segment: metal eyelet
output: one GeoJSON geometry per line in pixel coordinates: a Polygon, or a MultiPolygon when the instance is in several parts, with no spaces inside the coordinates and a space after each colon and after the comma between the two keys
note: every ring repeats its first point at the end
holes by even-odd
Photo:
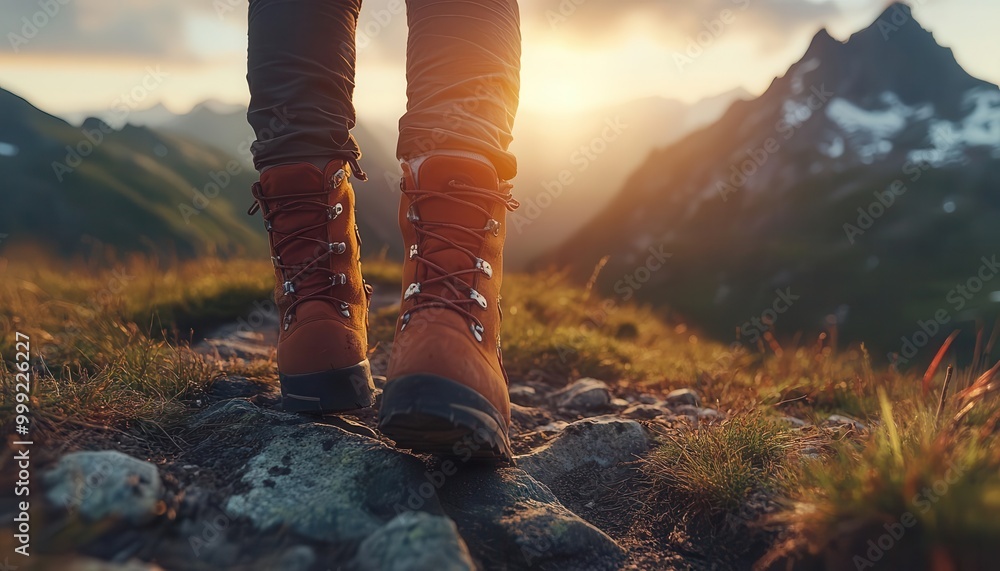
{"type": "Polygon", "coordinates": [[[292,281],[285,281],[283,284],[284,295],[289,295],[295,293],[295,289],[294,285],[292,281]]]}
{"type": "Polygon", "coordinates": [[[273,230],[273,226],[270,220],[265,220],[265,230],[269,232],[273,230]]]}
{"type": "Polygon", "coordinates": [[[478,342],[483,342],[483,335],[484,329],[482,325],[474,323],[472,323],[470,328],[475,337],[478,342]]]}
{"type": "Polygon", "coordinates": [[[407,211],[406,218],[410,223],[420,220],[419,216],[413,206],[410,206],[407,211]]]}
{"type": "Polygon", "coordinates": [[[337,255],[342,254],[346,252],[347,246],[345,242],[335,242],[328,244],[328,251],[337,255]]]}
{"type": "Polygon", "coordinates": [[[492,232],[493,236],[499,236],[501,224],[500,222],[494,219],[490,219],[487,223],[484,229],[488,231],[492,232]]]}
{"type": "Polygon", "coordinates": [[[490,263],[481,258],[477,258],[475,267],[488,277],[488,278],[492,278],[493,274],[493,270],[490,263]]]}
{"type": "Polygon", "coordinates": [[[404,330],[409,322],[410,320],[410,314],[408,313],[404,313],[401,318],[401,324],[400,331],[404,330]]]}
{"type": "Polygon", "coordinates": [[[345,317],[349,317],[351,316],[349,308],[349,305],[345,302],[341,302],[339,306],[340,313],[345,317]]]}
{"type": "Polygon", "coordinates": [[[418,255],[419,251],[418,245],[415,244],[410,246],[409,251],[409,259],[412,259],[418,255]]]}
{"type": "Polygon", "coordinates": [[[276,266],[280,264],[281,260],[280,256],[271,256],[271,260],[273,265],[276,266]]]}
{"type": "Polygon", "coordinates": [[[470,298],[476,301],[482,309],[486,309],[488,306],[487,300],[484,296],[474,289],[470,289],[470,298]]]}
{"type": "Polygon", "coordinates": [[[336,218],[343,212],[344,208],[341,203],[337,203],[331,207],[327,207],[328,220],[332,220],[336,218]]]}
{"type": "Polygon", "coordinates": [[[288,330],[292,319],[292,315],[290,314],[286,314],[285,318],[283,320],[283,330],[288,330]]]}
{"type": "Polygon", "coordinates": [[[407,288],[404,294],[404,300],[408,300],[415,295],[419,294],[421,290],[420,283],[411,283],[407,288]]]}
{"type": "Polygon", "coordinates": [[[345,273],[339,273],[333,275],[330,277],[332,285],[345,285],[347,282],[347,277],[345,273]]]}
{"type": "Polygon", "coordinates": [[[330,181],[333,187],[339,187],[342,182],[346,176],[344,169],[340,169],[331,177],[330,181]]]}

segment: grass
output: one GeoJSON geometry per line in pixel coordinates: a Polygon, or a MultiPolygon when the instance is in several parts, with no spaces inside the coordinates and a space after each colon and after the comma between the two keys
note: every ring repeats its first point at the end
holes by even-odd
{"type": "MultiPolygon", "coordinates": [[[[644,500],[675,524],[700,520],[714,522],[737,516],[746,529],[780,530],[767,536],[769,552],[762,563],[825,557],[847,552],[846,568],[856,568],[851,558],[909,512],[914,518],[906,533],[908,547],[887,554],[883,568],[974,568],[1000,537],[1000,411],[996,400],[1000,385],[986,368],[988,351],[977,350],[974,367],[956,374],[940,420],[936,418],[943,373],[936,368],[927,375],[927,391],[918,375],[873,367],[863,347],[837,348],[825,337],[781,343],[772,338],[756,347],[728,346],[712,341],[660,310],[599,297],[585,288],[569,286],[562,275],[509,275],[504,287],[504,360],[513,382],[531,379],[559,385],[582,375],[604,379],[624,394],[693,387],[705,402],[725,413],[725,419],[659,433],[657,447],[641,462],[641,477],[650,492],[644,500]],[[853,416],[869,428],[852,432],[823,426],[830,413],[853,416]],[[814,425],[796,430],[778,418],[789,414],[814,425]]],[[[119,430],[178,421],[192,410],[191,403],[219,375],[236,373],[273,383],[273,363],[266,360],[250,363],[219,362],[192,350],[187,340],[209,327],[236,320],[271,293],[272,277],[268,261],[208,260],[162,266],[148,259],[133,258],[109,268],[82,264],[67,267],[12,261],[0,286],[1,425],[14,416],[14,332],[30,335],[34,381],[30,412],[40,434],[56,437],[74,429],[112,427],[119,430]]],[[[378,353],[391,341],[397,308],[387,307],[372,313],[372,339],[378,353]]],[[[398,287],[400,267],[383,259],[364,262],[367,279],[388,288],[398,287]]],[[[744,541],[728,546],[748,554],[744,541]]],[[[942,352],[941,368],[954,358],[942,352]]]]}
{"type": "Polygon", "coordinates": [[[643,470],[660,502],[686,513],[696,512],[708,515],[738,513],[747,503],[760,494],[771,495],[785,491],[795,472],[794,462],[806,439],[779,421],[757,410],[734,416],[721,424],[700,426],[691,431],[665,435],[661,446],[645,459],[643,470]]]}

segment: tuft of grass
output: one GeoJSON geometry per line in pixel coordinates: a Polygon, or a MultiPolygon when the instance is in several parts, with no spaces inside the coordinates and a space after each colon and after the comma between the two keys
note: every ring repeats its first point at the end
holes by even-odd
{"type": "Polygon", "coordinates": [[[891,543],[902,547],[883,549],[885,560],[880,563],[888,568],[923,569],[927,568],[954,569],[986,569],[1000,535],[1000,443],[996,428],[996,401],[990,406],[991,413],[939,426],[934,398],[890,401],[889,394],[881,392],[881,418],[866,438],[830,442],[831,454],[802,470],[798,486],[789,490],[787,508],[772,517],[770,523],[786,529],[790,535],[788,541],[774,547],[765,562],[810,553],[843,559],[838,565],[863,568],[870,549],[869,541],[878,542],[885,533],[895,533],[891,543]]]}
{"type": "Polygon", "coordinates": [[[803,438],[782,424],[758,411],[736,415],[721,424],[701,426],[691,431],[665,435],[663,443],[643,461],[642,471],[660,503],[672,506],[683,513],[715,516],[740,513],[752,498],[761,495],[772,495],[786,491],[795,480],[797,451],[803,446],[803,438]]]}

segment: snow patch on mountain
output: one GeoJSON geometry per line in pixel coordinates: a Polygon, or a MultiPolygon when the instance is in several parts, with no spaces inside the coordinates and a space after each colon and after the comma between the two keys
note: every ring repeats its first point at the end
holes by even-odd
{"type": "Polygon", "coordinates": [[[9,157],[16,156],[19,152],[19,147],[11,143],[0,141],[0,156],[5,156],[9,157]]]}
{"type": "Polygon", "coordinates": [[[797,66],[791,77],[791,87],[792,93],[796,95],[801,94],[804,90],[804,86],[803,77],[810,72],[819,68],[821,61],[817,58],[811,58],[811,59],[804,61],[797,66]]]}
{"type": "Polygon", "coordinates": [[[1000,158],[1000,90],[990,89],[974,89],[965,94],[964,105],[972,110],[964,119],[954,122],[943,120],[936,120],[931,123],[928,136],[931,147],[913,150],[907,155],[910,160],[916,162],[925,162],[935,167],[965,162],[965,149],[971,147],[993,147],[992,157],[1000,158]]]}
{"type": "Polygon", "coordinates": [[[931,104],[911,106],[904,104],[897,95],[891,92],[883,92],[879,98],[884,107],[880,109],[865,109],[843,98],[833,98],[826,107],[826,115],[845,135],[851,147],[865,164],[870,164],[888,154],[893,148],[892,139],[897,135],[912,121],[929,119],[933,116],[934,110],[931,104]]]}

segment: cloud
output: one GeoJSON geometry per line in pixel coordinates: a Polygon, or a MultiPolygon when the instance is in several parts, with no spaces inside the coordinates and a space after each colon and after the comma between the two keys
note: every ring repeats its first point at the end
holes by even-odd
{"type": "Polygon", "coordinates": [[[723,11],[729,10],[741,27],[751,28],[755,34],[762,36],[777,34],[787,37],[789,31],[805,27],[814,28],[823,21],[842,13],[833,1],[789,0],[529,0],[521,3],[522,19],[535,25],[548,27],[554,31],[569,34],[594,41],[618,40],[639,21],[651,28],[683,36],[693,36],[701,32],[713,21],[720,20],[723,11]]]}
{"type": "MultiPolygon", "coordinates": [[[[114,2],[103,0],[37,0],[18,2],[6,2],[0,5],[0,33],[4,34],[0,46],[0,53],[35,54],[39,55],[128,56],[148,57],[160,59],[197,59],[197,55],[187,40],[191,18],[206,17],[221,19],[210,1],[186,0],[118,0],[114,2]]],[[[234,1],[235,12],[245,13],[245,2],[234,1]]],[[[234,16],[231,25],[242,25],[242,21],[234,16]]],[[[229,5],[230,0],[220,0],[229,5]]]]}

